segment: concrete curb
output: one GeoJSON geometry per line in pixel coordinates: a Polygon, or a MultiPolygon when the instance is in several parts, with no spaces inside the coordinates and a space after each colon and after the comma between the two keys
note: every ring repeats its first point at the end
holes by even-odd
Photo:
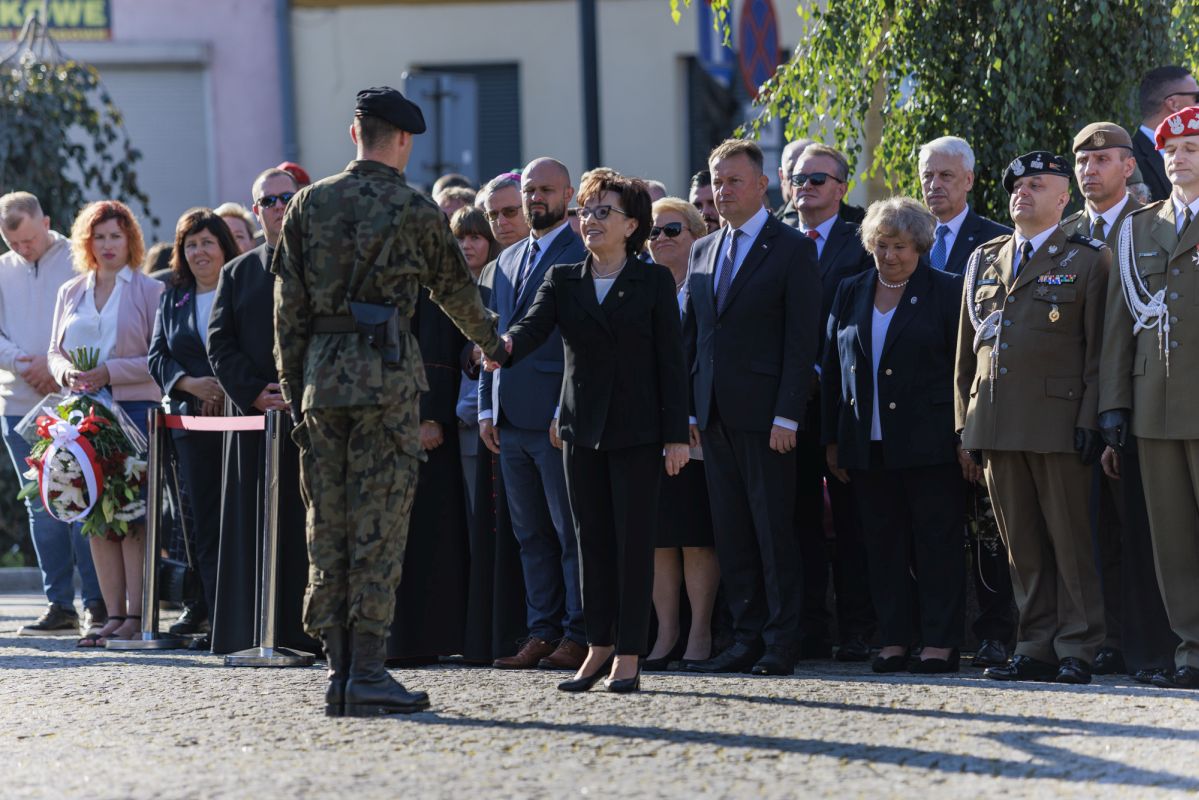
{"type": "Polygon", "coordinates": [[[40,595],[43,590],[41,571],[34,567],[14,567],[12,568],[0,568],[0,592],[7,593],[36,593],[40,595]]]}

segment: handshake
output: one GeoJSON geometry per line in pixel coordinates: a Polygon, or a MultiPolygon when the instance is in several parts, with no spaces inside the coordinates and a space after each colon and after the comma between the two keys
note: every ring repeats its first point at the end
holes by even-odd
{"type": "MultiPolygon", "coordinates": [[[[483,369],[488,372],[494,372],[501,368],[502,364],[483,355],[482,360],[483,369]]],[[[513,346],[511,337],[506,334],[500,337],[504,344],[506,350],[509,355],[512,353],[513,346]]]]}

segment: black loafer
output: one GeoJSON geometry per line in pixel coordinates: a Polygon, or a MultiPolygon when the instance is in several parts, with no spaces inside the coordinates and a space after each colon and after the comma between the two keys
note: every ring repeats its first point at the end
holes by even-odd
{"type": "Polygon", "coordinates": [[[871,667],[873,672],[881,674],[901,672],[908,668],[909,658],[907,654],[885,657],[878,656],[874,658],[871,667]]]}
{"type": "Polygon", "coordinates": [[[940,674],[957,673],[960,668],[960,652],[955,648],[947,659],[933,658],[922,658],[914,661],[910,664],[909,671],[914,674],[940,674]]]}
{"type": "Polygon", "coordinates": [[[1188,666],[1183,666],[1172,672],[1166,671],[1156,675],[1151,680],[1153,685],[1164,688],[1199,689],[1199,668],[1188,666]]]}
{"type": "Polygon", "coordinates": [[[703,661],[681,661],[681,667],[684,671],[713,674],[718,673],[744,673],[748,671],[756,664],[763,654],[763,645],[743,642],[736,642],[728,648],[714,657],[703,661]]]}
{"type": "Polygon", "coordinates": [[[1009,659],[1008,649],[1003,642],[996,640],[982,640],[971,662],[975,667],[996,667],[1005,665],[1009,659]]]}
{"type": "Polygon", "coordinates": [[[1071,657],[1066,657],[1061,660],[1057,674],[1053,681],[1059,683],[1081,685],[1089,684],[1092,679],[1092,670],[1090,665],[1082,659],[1071,657]]]}
{"type": "Polygon", "coordinates": [[[1092,667],[1092,672],[1096,675],[1123,674],[1127,673],[1127,667],[1121,651],[1117,649],[1104,647],[1100,649],[1096,655],[1092,667]]]}
{"type": "Polygon", "coordinates": [[[838,647],[834,658],[840,662],[863,662],[869,660],[871,652],[870,644],[859,636],[853,636],[842,642],[838,647]]]}
{"type": "Polygon", "coordinates": [[[1051,681],[1055,679],[1059,670],[1058,666],[1050,663],[1040,661],[1024,655],[1017,654],[1005,665],[988,668],[984,670],[984,677],[996,680],[1007,681],[1051,681]]]}
{"type": "Polygon", "coordinates": [[[1167,675],[1172,671],[1164,668],[1144,668],[1138,670],[1132,674],[1133,679],[1138,682],[1144,684],[1152,684],[1154,677],[1161,675],[1167,675]]]}
{"type": "Polygon", "coordinates": [[[791,646],[772,646],[767,648],[764,654],[753,666],[750,670],[751,674],[760,675],[789,676],[793,675],[798,655],[798,648],[791,646]]]}

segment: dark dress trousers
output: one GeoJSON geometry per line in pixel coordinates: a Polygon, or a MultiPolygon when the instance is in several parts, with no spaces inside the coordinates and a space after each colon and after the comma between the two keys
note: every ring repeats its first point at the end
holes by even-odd
{"type": "MultiPolygon", "coordinates": [[[[206,605],[210,615],[215,605],[219,551],[222,442],[221,434],[172,430],[172,439],[178,458],[181,482],[190,502],[191,524],[187,529],[192,541],[206,605]]],[[[204,342],[197,324],[195,285],[169,286],[162,294],[148,353],[149,371],[159,386],[169,397],[170,414],[199,415],[202,403],[196,397],[179,389],[176,382],[183,377],[209,377],[213,375],[204,342]]]]}
{"type": "MultiPolygon", "coordinates": [[[[216,607],[213,613],[212,652],[227,653],[255,646],[260,590],[266,444],[263,432],[243,431],[224,435],[225,456],[221,508],[221,532],[216,607]]],[[[228,262],[222,269],[209,323],[208,359],[227,396],[226,413],[247,416],[262,416],[253,404],[266,385],[278,381],[273,355],[273,276],[267,269],[274,249],[264,244],[228,262]]],[[[279,475],[276,644],[316,653],[321,645],[303,632],[302,607],[308,579],[308,562],[305,532],[305,510],[299,489],[299,454],[289,437],[281,439],[279,475]]]]}
{"type": "Polygon", "coordinates": [[[696,241],[691,253],[684,323],[684,344],[691,376],[691,402],[702,436],[718,559],[734,625],[734,636],[738,642],[788,648],[796,645],[799,614],[799,561],[794,529],[796,469],[796,452],[782,454],[769,449],[769,436],[776,416],[802,424],[812,391],[821,334],[821,285],[814,244],[802,233],[768,217],[731,282],[724,308],[717,310],[715,281],[718,263],[725,258],[725,228],[696,241]]]}
{"type": "MultiPolygon", "coordinates": [[[[838,638],[843,642],[853,638],[868,638],[874,626],[875,616],[870,597],[864,545],[856,513],[852,487],[841,483],[829,476],[820,440],[820,402],[815,394],[808,407],[808,417],[797,445],[796,526],[803,572],[800,629],[804,650],[810,654],[825,654],[831,641],[830,616],[827,603],[830,568],[832,573],[838,638]],[[831,552],[826,541],[825,510],[826,487],[830,516],[835,537],[831,552]]],[[[822,296],[820,317],[822,326],[828,318],[836,291],[844,280],[873,268],[873,260],[861,244],[858,225],[839,216],[832,226],[819,256],[822,296]]],[[[825,347],[823,326],[821,352],[825,347]]]]}
{"type": "Polygon", "coordinates": [[[426,453],[424,462],[420,463],[401,580],[396,592],[396,606],[387,643],[388,658],[436,662],[436,657],[463,653],[468,591],[469,549],[456,411],[460,385],[460,356],[466,339],[444,312],[431,300],[428,291],[422,287],[411,325],[418,341],[429,388],[420,395],[420,420],[440,423],[444,442],[426,453]]]}
{"type": "Polygon", "coordinates": [[[1131,127],[1132,134],[1133,152],[1144,182],[1149,188],[1151,201],[1165,200],[1171,196],[1172,186],[1166,174],[1162,155],[1156,149],[1153,142],[1140,130],[1139,125],[1131,127]]]}
{"type": "Polygon", "coordinates": [[[891,318],[878,368],[878,386],[874,385],[872,329],[876,276],[868,272],[841,284],[828,324],[829,346],[824,353],[822,373],[823,442],[838,445],[838,466],[849,471],[859,501],[857,506],[869,553],[868,564],[883,645],[908,645],[919,643],[939,647],[956,647],[962,642],[965,589],[964,536],[965,511],[953,416],[953,379],[962,282],[959,276],[917,265],[891,318]],[[874,393],[879,397],[882,440],[871,442],[874,393]],[[913,618],[919,619],[920,631],[912,630],[913,618]]]}
{"type": "Polygon", "coordinates": [[[559,329],[564,343],[564,369],[559,420],[567,482],[579,548],[584,614],[589,644],[597,646],[615,645],[619,654],[641,655],[646,651],[650,617],[657,510],[665,443],[687,443],[687,398],[679,317],[673,277],[666,268],[629,257],[602,303],[598,301],[589,256],[583,263],[551,267],[526,316],[508,331],[512,338],[512,361],[518,362],[559,329]]]}

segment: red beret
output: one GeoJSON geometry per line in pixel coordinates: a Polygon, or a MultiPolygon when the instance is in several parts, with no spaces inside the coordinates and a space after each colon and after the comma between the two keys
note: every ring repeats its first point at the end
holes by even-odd
{"type": "Polygon", "coordinates": [[[1192,106],[1184,108],[1164,119],[1155,131],[1155,147],[1159,150],[1163,148],[1166,140],[1174,137],[1199,135],[1199,107],[1192,106]]]}
{"type": "Polygon", "coordinates": [[[288,161],[284,161],[276,167],[288,172],[298,181],[301,188],[310,184],[311,182],[309,175],[302,167],[294,162],[288,161]]]}

